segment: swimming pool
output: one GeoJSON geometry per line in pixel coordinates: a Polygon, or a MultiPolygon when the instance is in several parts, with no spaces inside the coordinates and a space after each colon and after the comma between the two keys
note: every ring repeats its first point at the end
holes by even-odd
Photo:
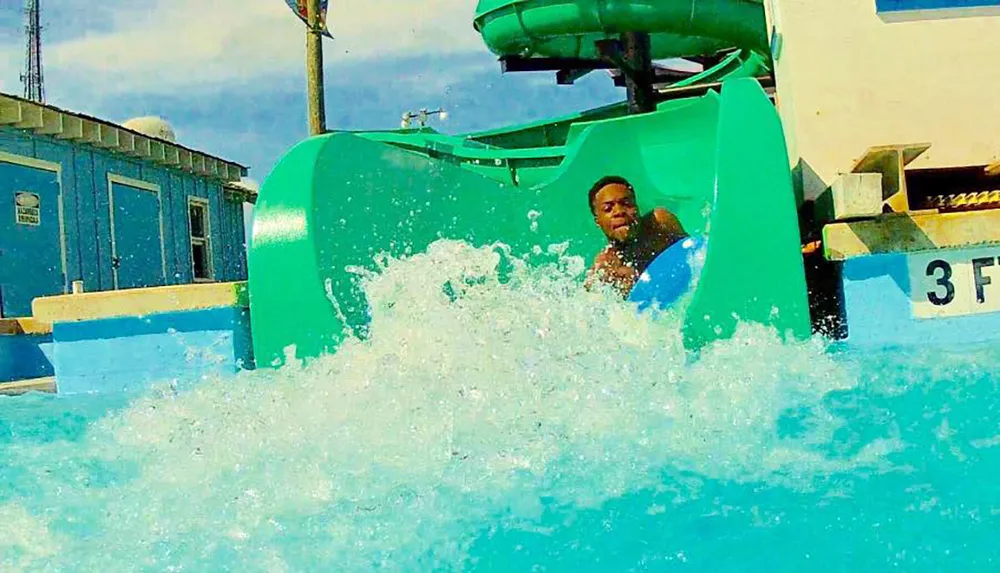
{"type": "Polygon", "coordinates": [[[347,344],[338,355],[306,365],[243,374],[233,381],[208,380],[192,390],[177,392],[168,383],[143,395],[63,399],[38,395],[0,399],[0,562],[3,570],[46,571],[861,571],[983,571],[997,568],[1000,454],[999,349],[986,347],[947,352],[885,350],[865,355],[827,352],[823,340],[785,344],[773,333],[747,326],[694,361],[684,358],[676,323],[651,321],[596,293],[580,293],[570,279],[582,272],[585,262],[538,250],[550,265],[499,271],[497,251],[441,241],[424,254],[390,265],[366,286],[372,305],[372,338],[347,344]]]}

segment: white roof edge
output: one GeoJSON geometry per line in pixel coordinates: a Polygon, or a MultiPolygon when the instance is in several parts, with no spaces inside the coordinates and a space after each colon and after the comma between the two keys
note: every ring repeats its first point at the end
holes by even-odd
{"type": "Polygon", "coordinates": [[[172,167],[203,177],[229,182],[239,181],[248,171],[246,166],[217,157],[162,139],[151,137],[105,120],[71,112],[0,92],[0,125],[12,127],[64,140],[87,144],[159,164],[165,167],[172,167]]]}
{"type": "Polygon", "coordinates": [[[224,193],[231,195],[238,199],[252,203],[256,203],[259,191],[241,181],[229,181],[223,184],[224,193]]]}

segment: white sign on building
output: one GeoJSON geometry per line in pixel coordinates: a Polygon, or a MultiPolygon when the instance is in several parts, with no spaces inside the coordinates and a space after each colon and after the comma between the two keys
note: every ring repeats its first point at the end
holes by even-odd
{"type": "Polygon", "coordinates": [[[40,198],[38,194],[25,191],[19,191],[15,193],[16,223],[20,225],[40,226],[40,198]]]}

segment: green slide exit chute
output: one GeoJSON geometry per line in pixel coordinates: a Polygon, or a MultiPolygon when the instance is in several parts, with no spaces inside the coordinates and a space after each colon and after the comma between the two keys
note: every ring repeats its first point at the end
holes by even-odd
{"type": "Polygon", "coordinates": [[[810,325],[795,199],[780,120],[770,100],[756,80],[738,77],[753,73],[766,63],[752,25],[738,30],[739,16],[760,3],[737,0],[697,3],[698,9],[726,11],[725,25],[710,26],[710,12],[691,12],[692,2],[533,1],[481,2],[476,22],[491,49],[504,51],[511,46],[556,46],[550,40],[612,32],[658,6],[662,11],[644,21],[663,26],[665,35],[684,29],[685,23],[665,24],[684,15],[692,33],[746,47],[701,77],[725,80],[720,91],[660,104],[655,112],[628,116],[621,104],[528,125],[450,137],[428,129],[381,132],[330,133],[298,143],[278,163],[263,183],[255,210],[248,270],[255,357],[259,366],[282,363],[290,346],[298,359],[335,351],[346,334],[363,332],[368,320],[367,303],[351,267],[374,268],[375,255],[419,252],[439,237],[461,239],[480,245],[501,241],[520,254],[537,245],[567,242],[569,254],[591,258],[604,245],[586,204],[586,193],[593,182],[608,174],[622,175],[635,183],[643,209],[661,205],[675,211],[689,232],[709,231],[705,263],[684,324],[685,339],[691,349],[730,335],[738,320],[759,322],[799,337],[809,336],[810,325]],[[526,30],[532,37],[519,40],[509,20],[514,9],[525,23],[546,22],[544,43],[540,24],[526,30]],[[566,14],[574,5],[582,15],[576,28],[566,14]],[[532,211],[543,213],[533,228],[527,214],[532,211]],[[605,28],[594,28],[596,13],[605,28]]]}

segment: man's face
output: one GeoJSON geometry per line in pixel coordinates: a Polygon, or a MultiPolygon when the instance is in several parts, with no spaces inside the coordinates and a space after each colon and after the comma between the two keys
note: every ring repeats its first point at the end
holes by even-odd
{"type": "Polygon", "coordinates": [[[616,242],[624,242],[632,238],[638,229],[637,210],[634,193],[625,185],[614,183],[603,187],[594,197],[595,220],[609,240],[616,242]]]}

